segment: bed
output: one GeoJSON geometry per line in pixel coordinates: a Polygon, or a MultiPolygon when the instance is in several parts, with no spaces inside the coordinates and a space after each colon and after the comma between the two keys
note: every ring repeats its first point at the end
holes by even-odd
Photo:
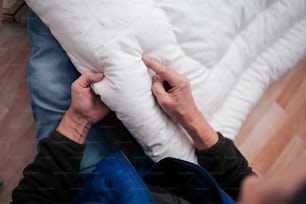
{"type": "Polygon", "coordinates": [[[187,133],[176,123],[168,118],[158,106],[151,91],[151,73],[141,60],[141,55],[146,54],[156,58],[166,65],[185,75],[189,79],[197,106],[215,130],[222,132],[226,137],[234,139],[247,115],[269,85],[300,61],[306,54],[306,0],[210,0],[206,1],[192,0],[112,0],[86,0],[44,1],[26,0],[27,4],[37,13],[61,44],[80,73],[92,70],[105,72],[105,80],[93,85],[94,90],[105,104],[110,107],[142,146],[146,154],[156,161],[166,157],[175,157],[196,163],[193,144],[187,133]]]}

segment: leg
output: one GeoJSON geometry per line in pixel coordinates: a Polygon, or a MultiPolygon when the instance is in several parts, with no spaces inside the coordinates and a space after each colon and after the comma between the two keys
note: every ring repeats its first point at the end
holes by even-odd
{"type": "MultiPolygon", "coordinates": [[[[28,25],[28,29],[33,50],[29,61],[28,82],[29,91],[30,91],[31,104],[37,128],[36,136],[37,140],[48,136],[57,126],[67,109],[70,103],[70,87],[72,82],[78,78],[79,74],[70,61],[67,55],[56,40],[52,35],[49,30],[34,12],[30,11],[29,14],[28,25]]],[[[111,147],[100,124],[95,124],[91,129],[87,139],[87,144],[83,159],[81,163],[81,172],[84,173],[92,171],[96,163],[111,152],[111,147]]]]}

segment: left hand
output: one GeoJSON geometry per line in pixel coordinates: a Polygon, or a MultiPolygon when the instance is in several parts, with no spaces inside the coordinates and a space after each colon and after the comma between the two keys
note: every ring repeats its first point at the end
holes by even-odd
{"type": "Polygon", "coordinates": [[[69,110],[73,117],[86,121],[90,125],[94,124],[103,118],[108,114],[109,110],[107,106],[101,101],[99,96],[95,95],[90,85],[97,82],[101,81],[104,77],[103,73],[85,72],[78,80],[74,81],[71,87],[71,104],[69,110]]]}
{"type": "Polygon", "coordinates": [[[61,121],[56,130],[60,133],[74,141],[81,144],[85,143],[87,136],[89,130],[92,124],[96,123],[107,115],[109,111],[108,107],[101,101],[99,96],[95,95],[91,88],[91,84],[102,80],[104,77],[103,73],[86,72],[81,76],[72,84],[71,89],[71,102],[70,106],[68,110],[61,121]]]}

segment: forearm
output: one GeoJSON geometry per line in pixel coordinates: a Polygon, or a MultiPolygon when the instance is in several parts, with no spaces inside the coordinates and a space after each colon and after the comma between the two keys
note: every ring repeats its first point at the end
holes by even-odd
{"type": "Polygon", "coordinates": [[[39,144],[40,150],[32,164],[28,165],[25,169],[23,178],[12,194],[13,203],[45,203],[66,202],[70,202],[73,195],[77,182],[79,168],[82,155],[84,149],[84,145],[79,144],[56,132],[53,132],[50,137],[42,139],[39,144]]]}
{"type": "Polygon", "coordinates": [[[211,173],[218,182],[221,187],[230,195],[235,199],[237,199],[240,189],[241,183],[246,176],[253,174],[255,174],[245,158],[236,147],[232,141],[224,137],[219,133],[218,136],[218,142],[213,146],[208,149],[202,151],[198,150],[196,152],[198,159],[199,164],[211,173]]]}

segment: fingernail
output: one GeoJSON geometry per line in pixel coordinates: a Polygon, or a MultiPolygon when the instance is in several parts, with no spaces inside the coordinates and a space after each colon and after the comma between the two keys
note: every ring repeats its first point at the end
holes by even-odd
{"type": "Polygon", "coordinates": [[[104,73],[100,72],[101,73],[97,73],[99,74],[100,78],[104,78],[104,73]]]}
{"type": "Polygon", "coordinates": [[[150,57],[146,55],[142,55],[142,60],[150,60],[151,58],[150,57]]]}

